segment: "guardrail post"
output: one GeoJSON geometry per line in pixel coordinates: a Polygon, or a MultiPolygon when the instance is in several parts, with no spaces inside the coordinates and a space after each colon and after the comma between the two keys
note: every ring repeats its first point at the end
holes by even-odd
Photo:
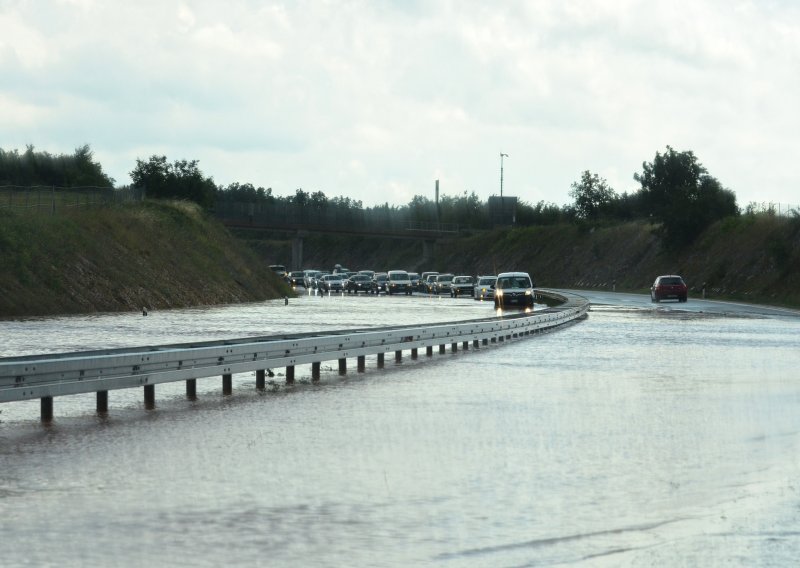
{"type": "Polygon", "coordinates": [[[97,391],[96,396],[96,409],[98,413],[108,413],[108,391],[97,391]]]}
{"type": "Polygon", "coordinates": [[[342,358],[338,360],[338,366],[339,374],[344,376],[347,372],[346,358],[342,358]]]}
{"type": "Polygon", "coordinates": [[[479,347],[479,340],[475,339],[477,340],[473,340],[473,347],[474,349],[478,349],[479,347]]]}
{"type": "Polygon", "coordinates": [[[194,400],[197,398],[196,391],[196,379],[186,379],[186,395],[189,400],[194,400]]]}
{"type": "Polygon", "coordinates": [[[316,362],[312,363],[312,381],[319,381],[320,379],[320,362],[316,362]]]}
{"type": "Polygon", "coordinates": [[[232,394],[232,374],[228,373],[222,375],[222,387],[223,395],[228,395],[232,394]]]}
{"type": "Polygon", "coordinates": [[[402,350],[396,350],[395,353],[395,361],[397,362],[401,362],[402,360],[402,350]]]}
{"type": "Polygon", "coordinates": [[[462,343],[462,347],[465,351],[469,349],[469,341],[463,341],[462,343]]]}
{"type": "Polygon", "coordinates": [[[433,346],[427,346],[426,349],[426,356],[431,357],[433,354],[433,346]]]}
{"type": "Polygon", "coordinates": [[[265,369],[257,369],[256,372],[256,389],[261,390],[265,390],[266,384],[265,377],[266,373],[265,369]]]}
{"type": "Polygon", "coordinates": [[[489,339],[487,338],[483,338],[482,340],[482,344],[485,346],[487,346],[489,342],[489,339]]]}
{"type": "Polygon", "coordinates": [[[366,356],[362,355],[357,357],[357,368],[358,372],[364,372],[365,370],[365,357],[366,356]]]}
{"type": "Polygon", "coordinates": [[[293,384],[295,381],[295,366],[293,365],[291,366],[287,366],[286,369],[286,374],[285,383],[288,384],[293,384]]]}
{"type": "Polygon", "coordinates": [[[496,336],[494,337],[492,337],[491,340],[492,343],[497,343],[498,339],[498,337],[496,336]]]}
{"type": "Polygon", "coordinates": [[[418,357],[418,349],[416,348],[412,348],[411,351],[411,358],[413,359],[417,359],[418,357]]]}
{"type": "Polygon", "coordinates": [[[145,408],[150,409],[155,408],[155,385],[151,384],[146,384],[148,385],[144,385],[144,398],[145,408]]]}
{"type": "Polygon", "coordinates": [[[439,344],[439,352],[440,354],[444,354],[445,352],[446,346],[445,344],[441,344],[440,346],[439,344]]]}
{"type": "Polygon", "coordinates": [[[451,345],[451,352],[455,353],[456,352],[458,351],[458,343],[456,342],[452,342],[451,345]]]}
{"type": "Polygon", "coordinates": [[[53,397],[43,397],[40,399],[41,421],[44,422],[51,422],[53,419],[53,397]]]}
{"type": "Polygon", "coordinates": [[[378,353],[377,356],[377,367],[379,368],[383,368],[384,366],[384,353],[378,353]]]}

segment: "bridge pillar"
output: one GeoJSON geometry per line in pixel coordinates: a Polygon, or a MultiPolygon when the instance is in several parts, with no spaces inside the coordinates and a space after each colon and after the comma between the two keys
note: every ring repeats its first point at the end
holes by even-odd
{"type": "Polygon", "coordinates": [[[292,261],[291,265],[293,270],[302,270],[303,258],[303,237],[299,235],[292,238],[292,261]]]}
{"type": "Polygon", "coordinates": [[[433,257],[436,240],[423,240],[423,261],[429,260],[433,257]]]}

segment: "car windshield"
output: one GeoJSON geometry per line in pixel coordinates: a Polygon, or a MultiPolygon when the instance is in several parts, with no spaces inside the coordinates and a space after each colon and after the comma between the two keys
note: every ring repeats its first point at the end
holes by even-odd
{"type": "Polygon", "coordinates": [[[463,277],[457,277],[453,279],[454,284],[455,283],[471,283],[473,278],[469,277],[461,276],[463,277]]]}
{"type": "Polygon", "coordinates": [[[409,279],[407,274],[405,273],[393,273],[388,276],[392,280],[407,280],[409,279]]]}
{"type": "Polygon", "coordinates": [[[527,277],[523,276],[511,276],[497,279],[496,287],[499,289],[518,288],[526,288],[531,287],[530,281],[527,277]]]}
{"type": "Polygon", "coordinates": [[[491,277],[485,277],[480,279],[479,284],[484,285],[490,285],[495,283],[496,279],[497,278],[491,277]]]}
{"type": "Polygon", "coordinates": [[[441,275],[436,277],[436,281],[439,282],[449,282],[453,280],[453,275],[441,275]]]}
{"type": "Polygon", "coordinates": [[[378,281],[384,281],[387,279],[387,275],[379,275],[374,278],[378,281]]]}

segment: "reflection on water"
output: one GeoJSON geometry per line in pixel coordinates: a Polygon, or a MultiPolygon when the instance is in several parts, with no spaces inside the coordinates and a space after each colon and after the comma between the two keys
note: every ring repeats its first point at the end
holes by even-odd
{"type": "MultiPolygon", "coordinates": [[[[233,396],[223,397],[217,379],[198,381],[198,401],[186,401],[182,385],[158,385],[156,410],[144,411],[137,389],[111,393],[108,418],[95,418],[93,396],[56,399],[56,421],[47,429],[38,424],[38,403],[0,406],[0,525],[3,541],[3,565],[138,565],[403,566],[516,566],[585,563],[592,565],[791,565],[798,556],[800,404],[800,389],[795,378],[800,359],[798,322],[778,319],[653,317],[652,310],[597,309],[584,322],[550,333],[467,351],[388,362],[382,370],[369,358],[366,372],[340,377],[335,366],[324,367],[321,384],[310,384],[310,370],[298,368],[298,384],[283,388],[279,369],[271,392],[256,393],[252,376],[237,374],[233,396]]],[[[2,323],[4,355],[35,351],[134,345],[435,320],[450,321],[494,313],[487,303],[419,298],[336,298],[292,300],[287,310],[282,304],[117,316],[2,323]]]]}

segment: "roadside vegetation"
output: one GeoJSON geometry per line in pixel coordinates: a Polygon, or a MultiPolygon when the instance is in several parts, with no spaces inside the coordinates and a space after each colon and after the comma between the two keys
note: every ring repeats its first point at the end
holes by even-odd
{"type": "Polygon", "coordinates": [[[0,209],[0,318],[108,311],[147,310],[252,301],[281,297],[290,292],[256,255],[193,203],[148,200],[134,204],[77,209],[57,215],[44,215],[0,209]]]}
{"type": "Polygon", "coordinates": [[[364,207],[361,201],[298,188],[292,196],[276,196],[271,189],[238,182],[222,186],[200,170],[197,160],[169,160],[163,155],[137,160],[130,174],[138,192],[132,203],[82,208],[61,207],[61,203],[81,202],[80,186],[88,185],[119,194],[86,144],[71,155],[51,155],[28,146],[24,152],[0,150],[0,317],[99,310],[171,307],[279,297],[286,292],[265,267],[269,264],[291,264],[291,245],[284,234],[240,231],[235,239],[210,217],[213,212],[234,203],[292,218],[361,226],[440,226],[452,232],[453,238],[441,239],[425,259],[419,242],[361,237],[306,237],[303,268],[330,268],[337,262],[353,268],[457,271],[472,275],[514,269],[530,271],[540,286],[646,291],[656,274],[681,273],[696,297],[705,285],[709,296],[799,306],[800,220],[797,210],[784,217],[757,210],[753,203],[740,208],[734,193],[714,177],[691,151],[678,151],[668,146],[632,174],[640,188],[619,194],[604,178],[585,170],[568,190],[570,204],[516,202],[510,211],[495,200],[481,201],[474,192],[432,200],[419,194],[407,204],[364,207]],[[48,185],[53,205],[30,209],[31,194],[18,188],[48,185]]]}

